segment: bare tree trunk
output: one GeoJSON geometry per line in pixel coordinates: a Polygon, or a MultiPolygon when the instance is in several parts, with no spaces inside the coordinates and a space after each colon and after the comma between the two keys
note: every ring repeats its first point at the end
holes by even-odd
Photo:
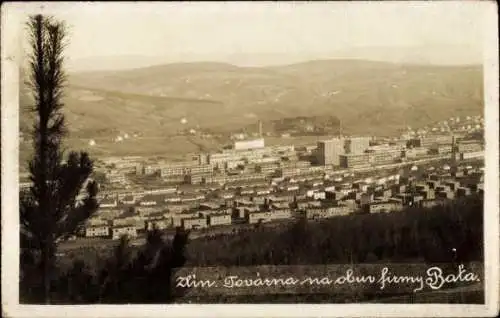
{"type": "Polygon", "coordinates": [[[43,261],[43,278],[44,296],[44,300],[45,304],[50,304],[50,285],[51,281],[50,276],[50,253],[48,245],[47,245],[44,250],[43,261]]]}
{"type": "Polygon", "coordinates": [[[46,304],[50,304],[51,302],[50,292],[51,288],[52,259],[53,256],[52,249],[50,242],[44,242],[41,248],[40,261],[39,265],[42,285],[40,292],[41,293],[40,297],[40,301],[46,304]]]}

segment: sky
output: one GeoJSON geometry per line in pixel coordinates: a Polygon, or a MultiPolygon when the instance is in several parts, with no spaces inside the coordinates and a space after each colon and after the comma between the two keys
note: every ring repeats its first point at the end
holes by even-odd
{"type": "Polygon", "coordinates": [[[456,54],[455,61],[466,63],[473,59],[480,60],[483,41],[483,14],[486,7],[475,1],[423,2],[333,2],[316,3],[290,2],[192,3],[153,2],[149,3],[57,3],[19,4],[18,11],[24,13],[38,10],[55,16],[66,21],[70,29],[70,43],[67,49],[67,56],[74,62],[100,58],[108,63],[122,59],[126,62],[148,57],[152,60],[177,61],[197,59],[239,63],[266,64],[265,60],[285,61],[290,60],[306,60],[355,55],[364,49],[362,56],[373,54],[379,59],[387,55],[387,59],[395,58],[393,54],[387,54],[387,48],[406,49],[406,53],[416,54],[415,48],[419,48],[421,55],[434,54],[443,47],[452,47],[446,55],[456,54]]]}

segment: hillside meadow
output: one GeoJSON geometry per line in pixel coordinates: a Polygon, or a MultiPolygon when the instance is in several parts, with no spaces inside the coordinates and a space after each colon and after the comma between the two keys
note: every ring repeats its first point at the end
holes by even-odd
{"type": "MultiPolygon", "coordinates": [[[[181,118],[187,119],[187,126],[191,128],[220,126],[235,127],[263,120],[279,119],[285,117],[330,115],[340,119],[346,131],[356,133],[391,133],[403,127],[424,125],[431,121],[448,118],[451,112],[457,116],[481,113],[483,104],[482,66],[421,66],[350,60],[325,60],[282,66],[262,68],[242,67],[219,63],[179,63],[131,70],[107,72],[86,72],[70,74],[66,96],[66,112],[70,129],[75,136],[89,137],[106,136],[125,130],[133,130],[148,135],[160,136],[174,133],[185,126],[180,123],[181,118]]],[[[25,110],[31,104],[25,87],[21,92],[21,129],[28,128],[29,117],[25,110]]]]}

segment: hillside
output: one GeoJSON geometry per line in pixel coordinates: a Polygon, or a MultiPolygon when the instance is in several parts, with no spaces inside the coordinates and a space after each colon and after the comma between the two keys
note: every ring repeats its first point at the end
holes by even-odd
{"type": "MultiPolygon", "coordinates": [[[[66,107],[65,112],[72,137],[113,137],[123,131],[136,132],[146,135],[154,135],[164,133],[173,133],[180,128],[180,120],[185,117],[195,118],[194,114],[198,115],[209,121],[215,120],[218,114],[224,114],[224,105],[219,101],[183,98],[175,98],[133,94],[114,91],[107,91],[94,88],[90,89],[74,86],[68,86],[64,100],[66,107]]],[[[21,117],[21,129],[23,130],[29,127],[30,118],[29,113],[21,117]]],[[[28,96],[24,94],[21,98],[21,105],[26,105],[30,103],[28,96]]]]}
{"type": "MultiPolygon", "coordinates": [[[[365,134],[391,134],[406,126],[419,126],[454,115],[458,116],[482,113],[483,100],[482,70],[480,66],[421,66],[350,60],[324,60],[296,64],[261,68],[236,66],[222,63],[178,63],[124,71],[86,72],[71,74],[65,100],[67,118],[72,136],[89,138],[106,137],[112,138],[121,131],[135,131],[145,136],[162,136],[174,134],[181,128],[201,127],[229,130],[253,124],[258,120],[276,120],[286,117],[309,116],[330,116],[340,118],[345,132],[365,134]],[[187,126],[180,123],[182,118],[187,118],[187,126]]],[[[24,132],[30,125],[29,116],[21,112],[21,128],[24,132]]],[[[25,108],[29,101],[25,92],[21,91],[21,106],[25,108]]]]}

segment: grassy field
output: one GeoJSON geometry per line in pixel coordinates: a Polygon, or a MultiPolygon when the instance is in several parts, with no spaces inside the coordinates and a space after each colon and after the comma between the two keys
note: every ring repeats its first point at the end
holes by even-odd
{"type": "MultiPolygon", "coordinates": [[[[454,116],[474,115],[482,112],[483,101],[482,70],[480,66],[456,67],[419,66],[349,60],[327,60],[268,68],[244,68],[218,63],[194,63],[157,66],[135,70],[108,72],[90,72],[71,75],[66,92],[65,109],[72,136],[86,138],[113,138],[120,132],[139,131],[145,136],[163,136],[175,134],[180,128],[212,128],[230,130],[256,123],[258,119],[269,120],[298,116],[334,116],[340,119],[346,133],[378,135],[387,135],[407,126],[423,126],[432,122],[454,116]],[[187,125],[179,124],[182,118],[187,118],[187,125]]],[[[30,127],[31,116],[25,108],[31,103],[26,88],[21,91],[21,129],[25,130],[30,127]]]]}
{"type": "Polygon", "coordinates": [[[332,136],[292,136],[290,137],[269,137],[265,138],[265,142],[267,146],[284,145],[289,145],[300,146],[316,144],[319,141],[327,139],[332,138],[332,136]]]}
{"type": "MultiPolygon", "coordinates": [[[[69,138],[65,140],[64,148],[68,150],[86,151],[94,158],[110,156],[143,156],[147,157],[160,156],[170,160],[181,160],[194,153],[214,151],[220,149],[223,145],[214,139],[202,139],[197,137],[185,136],[152,136],[148,137],[141,137],[126,139],[120,142],[116,142],[110,138],[93,138],[96,144],[92,147],[89,144],[90,139],[76,138],[69,138]]],[[[20,145],[20,171],[26,171],[28,161],[32,153],[32,147],[30,143],[26,142],[20,145]]]]}

